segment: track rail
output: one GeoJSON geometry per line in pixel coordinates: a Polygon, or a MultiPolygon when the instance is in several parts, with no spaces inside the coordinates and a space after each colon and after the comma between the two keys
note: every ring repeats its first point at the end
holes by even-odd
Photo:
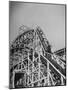
{"type": "MultiPolygon", "coordinates": [[[[54,68],[55,70],[54,70],[56,72],[56,71],[62,76],[64,77],[65,80],[66,74],[65,72],[66,72],[66,69],[64,69],[56,61],[51,58],[51,56],[53,54],[46,52],[47,50],[46,49],[47,46],[46,45],[44,39],[45,38],[47,42],[47,39],[45,37],[43,37],[43,33],[41,34],[41,29],[40,30],[37,28],[36,32],[37,32],[38,35],[41,42],[46,55],[47,54],[47,56],[43,56],[45,58],[43,62],[45,63],[46,61],[45,60],[47,60],[50,63],[50,67],[52,67],[52,69],[54,68]],[[49,58],[50,57],[50,58],[49,58]]],[[[60,59],[65,64],[65,61],[64,60],[60,59]]],[[[42,59],[43,60],[43,59],[42,59]]]]}

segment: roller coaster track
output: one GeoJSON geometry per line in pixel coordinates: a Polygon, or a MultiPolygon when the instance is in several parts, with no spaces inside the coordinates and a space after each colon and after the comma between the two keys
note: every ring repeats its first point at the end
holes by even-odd
{"type": "MultiPolygon", "coordinates": [[[[42,59],[45,65],[45,60],[47,60],[52,67],[60,74],[62,75],[60,76],[63,76],[65,80],[66,76],[66,73],[65,75],[66,70],[61,67],[56,61],[48,57],[44,56],[45,59],[44,60],[42,59]]],[[[40,30],[36,29],[38,30],[36,30],[41,42],[46,54],[49,56],[52,56],[53,54],[46,52],[45,45],[46,45],[44,40],[44,36],[43,38],[40,32],[40,30]]],[[[65,61],[62,59],[60,58],[62,57],[56,56],[58,57],[59,57],[59,58],[61,61],[61,62],[65,64],[65,61]]],[[[47,41],[47,40],[46,39],[46,41],[47,41]]]]}
{"type": "MultiPolygon", "coordinates": [[[[26,79],[24,85],[23,83],[22,87],[34,87],[35,85],[38,86],[49,86],[54,85],[52,86],[59,85],[65,85],[66,83],[66,61],[61,57],[57,55],[56,55],[50,51],[49,44],[49,43],[42,30],[40,29],[42,28],[36,28],[35,32],[33,29],[29,30],[26,31],[18,36],[15,40],[10,47],[10,53],[12,64],[10,68],[11,78],[10,77],[11,82],[11,86],[12,84],[11,88],[16,88],[15,84],[16,86],[14,79],[16,74],[19,73],[24,73],[24,79],[26,79]],[[25,59],[24,56],[23,52],[25,52],[26,51],[27,53],[25,55],[25,59]],[[23,56],[24,57],[20,59],[22,60],[20,62],[19,59],[21,57],[23,56]],[[30,60],[30,55],[32,55],[32,58],[30,60]],[[31,37],[29,34],[31,33],[33,33],[33,35],[31,34],[31,37]],[[36,58],[35,57],[35,53],[37,53],[36,58]],[[30,47],[29,43],[32,43],[30,47]],[[37,50],[35,50],[35,47],[37,47],[37,50]],[[32,48],[32,54],[30,52],[32,48]],[[28,39],[26,38],[27,36],[28,38],[28,39]],[[37,38],[38,36],[39,40],[37,38]],[[37,43],[37,45],[34,44],[37,43]],[[41,45],[38,44],[41,43],[41,45]],[[18,52],[19,50],[20,52],[20,53],[18,52]],[[43,83],[44,80],[44,85],[43,83]],[[30,38],[28,37],[30,36],[30,38]],[[28,42],[28,46],[27,44],[28,42]],[[38,48],[39,46],[39,50],[38,48]],[[42,51],[43,49],[43,53],[42,51]],[[18,61],[16,61],[17,59],[18,61]],[[59,84],[56,84],[57,83],[59,84]]],[[[17,84],[22,81],[21,80],[21,78],[18,82],[17,80],[17,84]]]]}

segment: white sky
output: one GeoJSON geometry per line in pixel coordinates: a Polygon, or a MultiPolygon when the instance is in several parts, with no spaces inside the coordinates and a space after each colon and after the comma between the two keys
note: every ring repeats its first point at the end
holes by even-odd
{"type": "Polygon", "coordinates": [[[29,27],[31,27],[35,28],[37,25],[41,27],[46,36],[48,40],[52,46],[52,51],[54,51],[65,47],[65,5],[60,5],[44,4],[28,3],[12,2],[10,5],[10,10],[9,21],[10,19],[9,23],[9,27],[10,31],[9,30],[10,36],[10,42],[13,41],[18,34],[19,32],[19,27],[24,24],[25,25],[29,27]]]}

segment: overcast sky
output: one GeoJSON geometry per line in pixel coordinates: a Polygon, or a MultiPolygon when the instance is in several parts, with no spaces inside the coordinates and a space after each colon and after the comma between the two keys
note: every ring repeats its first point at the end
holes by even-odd
{"type": "Polygon", "coordinates": [[[10,19],[9,24],[9,28],[10,38],[10,42],[14,40],[17,36],[19,32],[19,27],[22,25],[26,25],[26,26],[35,28],[37,25],[41,27],[46,36],[52,47],[52,51],[54,51],[65,47],[65,5],[60,5],[44,4],[29,3],[17,2],[12,2],[10,3],[10,7],[9,11],[10,9],[9,21],[10,19]]]}

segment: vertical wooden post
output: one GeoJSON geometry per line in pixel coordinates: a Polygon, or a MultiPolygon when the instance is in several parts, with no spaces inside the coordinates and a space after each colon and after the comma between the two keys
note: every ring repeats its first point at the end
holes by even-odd
{"type": "Polygon", "coordinates": [[[63,77],[61,75],[61,85],[64,85],[63,77]]]}
{"type": "Polygon", "coordinates": [[[13,70],[13,88],[15,88],[14,83],[15,72],[13,70]]]}
{"type": "Polygon", "coordinates": [[[29,51],[28,54],[28,79],[27,84],[29,84],[29,51]]]}
{"type": "Polygon", "coordinates": [[[47,62],[47,77],[48,87],[50,85],[49,74],[49,62],[47,62]]]}
{"type": "MultiPolygon", "coordinates": [[[[33,59],[32,68],[32,72],[34,71],[34,49],[33,51],[33,59]]],[[[35,85],[33,83],[34,73],[32,73],[32,82],[30,83],[32,83],[32,87],[35,85]]]]}
{"type": "MultiPolygon", "coordinates": [[[[40,79],[40,51],[38,52],[39,58],[39,64],[38,62],[39,67],[38,76],[39,81],[40,79]]],[[[40,86],[40,82],[38,82],[38,86],[40,86]]]]}

